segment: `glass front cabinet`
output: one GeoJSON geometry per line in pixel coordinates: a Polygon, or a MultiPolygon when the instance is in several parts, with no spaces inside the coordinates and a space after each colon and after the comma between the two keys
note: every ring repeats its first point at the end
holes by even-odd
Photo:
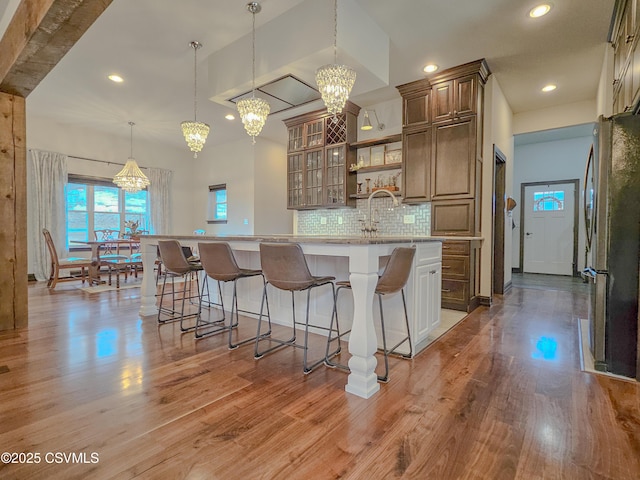
{"type": "Polygon", "coordinates": [[[349,149],[349,145],[357,140],[357,118],[360,107],[348,102],[341,114],[335,116],[327,114],[326,110],[313,112],[285,120],[284,122],[288,129],[287,180],[288,196],[288,209],[308,209],[334,207],[355,207],[355,200],[349,197],[356,192],[356,175],[349,175],[349,166],[356,162],[355,151],[349,149]]]}

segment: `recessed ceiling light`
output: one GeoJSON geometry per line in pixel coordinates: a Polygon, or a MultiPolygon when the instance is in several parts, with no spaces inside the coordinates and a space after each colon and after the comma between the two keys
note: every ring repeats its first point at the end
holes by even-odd
{"type": "Polygon", "coordinates": [[[544,86],[542,89],[543,92],[550,92],[556,89],[558,87],[554,84],[551,84],[544,86]]]}
{"type": "Polygon", "coordinates": [[[532,18],[538,18],[543,16],[547,14],[551,9],[552,8],[550,4],[542,4],[535,7],[530,10],[529,15],[532,18]]]}
{"type": "Polygon", "coordinates": [[[121,83],[124,81],[122,77],[116,74],[112,74],[107,77],[112,81],[117,83],[121,83]]]}
{"type": "Polygon", "coordinates": [[[434,64],[428,64],[423,69],[425,73],[432,73],[438,70],[438,65],[434,64]]]}
{"type": "Polygon", "coordinates": [[[235,118],[236,117],[232,114],[227,114],[226,116],[225,114],[225,119],[230,120],[234,120],[235,118]]]}

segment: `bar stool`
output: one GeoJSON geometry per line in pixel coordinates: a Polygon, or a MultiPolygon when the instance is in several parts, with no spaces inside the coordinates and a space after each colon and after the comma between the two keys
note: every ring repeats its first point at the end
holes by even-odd
{"type": "MultiPolygon", "coordinates": [[[[268,243],[260,243],[260,254],[262,270],[266,280],[264,286],[255,344],[255,355],[256,359],[283,346],[292,346],[304,349],[303,366],[303,372],[308,375],[314,368],[340,352],[340,344],[337,350],[329,354],[328,345],[323,358],[310,365],[307,360],[308,346],[308,335],[310,326],[324,330],[328,330],[331,337],[331,331],[335,331],[338,338],[340,337],[335,300],[335,277],[329,276],[312,276],[310,272],[302,250],[299,244],[291,243],[272,244],[268,243]],[[271,337],[267,339],[279,344],[262,351],[259,350],[260,341],[265,339],[260,333],[265,302],[268,309],[268,301],[267,288],[269,284],[278,289],[291,292],[292,304],[293,331],[291,338],[287,340],[277,339],[271,337]],[[310,293],[312,289],[324,285],[330,285],[332,289],[333,308],[330,328],[309,324],[309,307],[310,293]],[[304,325],[296,320],[295,311],[295,291],[307,291],[304,345],[296,344],[296,325],[304,325]],[[335,330],[333,327],[335,317],[335,330]]],[[[271,325],[269,318],[269,330],[271,325]]]]}
{"type": "MultiPolygon", "coordinates": [[[[243,344],[254,341],[257,337],[253,337],[234,343],[232,339],[233,329],[239,325],[239,312],[248,313],[256,315],[260,313],[239,309],[237,298],[237,281],[242,278],[248,278],[258,276],[262,277],[264,286],[265,280],[261,269],[243,269],[238,266],[230,245],[226,242],[212,242],[210,243],[198,243],[198,250],[200,254],[200,260],[207,276],[217,281],[220,301],[219,305],[222,310],[222,318],[209,323],[203,322],[201,317],[202,302],[200,302],[195,329],[195,337],[199,338],[227,331],[229,332],[229,349],[234,349],[243,344]],[[233,291],[229,325],[225,325],[226,315],[224,307],[221,283],[233,282],[233,291]],[[217,328],[199,334],[199,330],[202,323],[209,325],[217,324],[217,328]],[[235,312],[235,324],[234,321],[234,310],[235,312]]],[[[270,330],[262,336],[267,336],[271,334],[270,330]]],[[[270,317],[267,303],[267,316],[270,317]]],[[[202,289],[204,290],[205,282],[203,282],[202,289]]]]}
{"type": "MultiPolygon", "coordinates": [[[[388,356],[394,354],[397,348],[406,342],[409,342],[409,354],[398,354],[403,358],[412,358],[412,348],[404,288],[408,280],[415,254],[415,247],[397,247],[393,251],[385,270],[379,278],[375,290],[379,303],[385,370],[385,374],[377,377],[380,382],[388,382],[389,376],[388,356]],[[391,349],[387,349],[385,324],[382,303],[382,296],[397,293],[401,291],[406,328],[406,336],[391,349]]],[[[350,281],[339,281],[336,293],[336,300],[341,289],[351,289],[350,281]]],[[[336,337],[331,338],[331,331],[327,341],[327,352],[332,342],[339,339],[350,332],[349,330],[336,337]]],[[[348,366],[327,360],[327,366],[336,367],[348,370],[348,366]]]]}
{"type": "MultiPolygon", "coordinates": [[[[159,240],[158,245],[161,261],[164,266],[163,281],[158,312],[158,323],[163,323],[180,320],[180,329],[184,332],[194,330],[196,326],[184,328],[184,319],[197,316],[198,312],[185,314],[185,303],[187,299],[191,300],[197,298],[202,303],[202,296],[199,289],[199,282],[197,273],[203,270],[201,263],[188,261],[180,244],[177,240],[159,240]],[[175,285],[175,278],[182,278],[184,282],[183,286],[180,311],[176,310],[175,285]],[[172,283],[171,296],[172,294],[172,306],[169,308],[163,305],[167,280],[170,276],[172,283]],[[196,293],[194,296],[191,291],[191,286],[194,275],[196,283],[196,293]],[[163,314],[169,317],[164,319],[161,318],[163,314]]],[[[208,298],[208,290],[206,295],[208,298]]]]}

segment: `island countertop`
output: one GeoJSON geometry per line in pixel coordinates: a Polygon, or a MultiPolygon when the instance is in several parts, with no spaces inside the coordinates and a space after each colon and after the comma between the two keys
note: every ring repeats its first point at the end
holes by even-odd
{"type": "Polygon", "coordinates": [[[466,241],[482,241],[483,237],[463,236],[381,236],[373,237],[351,236],[311,235],[280,234],[274,235],[197,235],[189,234],[191,235],[144,235],[140,238],[159,239],[198,240],[216,240],[232,242],[237,241],[272,242],[316,243],[339,244],[368,245],[398,243],[419,243],[424,242],[453,240],[466,241]]]}

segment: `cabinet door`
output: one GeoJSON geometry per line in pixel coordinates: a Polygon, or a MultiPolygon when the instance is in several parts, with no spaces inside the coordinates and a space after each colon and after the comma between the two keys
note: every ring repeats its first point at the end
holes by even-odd
{"type": "Polygon", "coordinates": [[[447,236],[451,235],[468,236],[475,236],[475,219],[477,215],[476,209],[477,207],[475,200],[465,199],[460,200],[433,201],[431,204],[431,235],[438,236],[447,236]]]}
{"type": "Polygon", "coordinates": [[[345,185],[346,167],[345,163],[346,159],[346,148],[343,144],[342,146],[328,147],[325,149],[326,167],[324,180],[324,203],[328,206],[336,206],[345,205],[346,199],[345,185]]]}
{"type": "Polygon", "coordinates": [[[288,174],[287,178],[288,200],[288,208],[298,208],[302,206],[304,201],[303,194],[303,153],[288,154],[288,174]]]}
{"type": "Polygon", "coordinates": [[[402,172],[403,178],[402,187],[404,191],[404,202],[424,202],[430,200],[430,184],[429,180],[432,144],[432,127],[426,129],[411,133],[405,133],[403,141],[403,167],[402,172]]]}
{"type": "Polygon", "coordinates": [[[288,129],[289,138],[288,143],[288,151],[294,151],[303,149],[304,145],[303,140],[304,140],[303,133],[303,124],[297,125],[292,127],[288,129]]]}
{"type": "Polygon", "coordinates": [[[421,343],[428,338],[428,334],[440,324],[441,292],[442,284],[440,263],[433,263],[431,264],[417,266],[415,269],[414,280],[415,284],[414,293],[418,299],[415,303],[416,309],[413,320],[412,341],[414,345],[421,343]]]}
{"type": "Polygon", "coordinates": [[[319,119],[319,120],[308,122],[304,124],[305,137],[305,147],[310,148],[322,146],[324,145],[324,119],[319,119]]]}
{"type": "Polygon", "coordinates": [[[455,88],[454,93],[454,116],[459,116],[468,115],[476,113],[477,107],[477,83],[475,75],[461,78],[454,81],[455,88]]]}
{"type": "Polygon", "coordinates": [[[428,91],[418,93],[405,97],[403,106],[404,110],[403,122],[403,126],[411,126],[429,123],[431,114],[431,103],[431,90],[426,90],[428,91]]]}
{"type": "Polygon", "coordinates": [[[448,81],[446,82],[438,83],[432,87],[432,121],[435,122],[443,121],[452,119],[454,116],[454,81],[448,81]]]}
{"type": "Polygon", "coordinates": [[[475,166],[476,144],[476,118],[473,116],[451,123],[433,126],[433,150],[431,160],[431,200],[473,198],[475,193],[475,166]]]}
{"type": "Polygon", "coordinates": [[[322,190],[323,176],[323,149],[318,149],[305,152],[305,191],[304,206],[309,207],[320,206],[323,202],[322,190]]]}

